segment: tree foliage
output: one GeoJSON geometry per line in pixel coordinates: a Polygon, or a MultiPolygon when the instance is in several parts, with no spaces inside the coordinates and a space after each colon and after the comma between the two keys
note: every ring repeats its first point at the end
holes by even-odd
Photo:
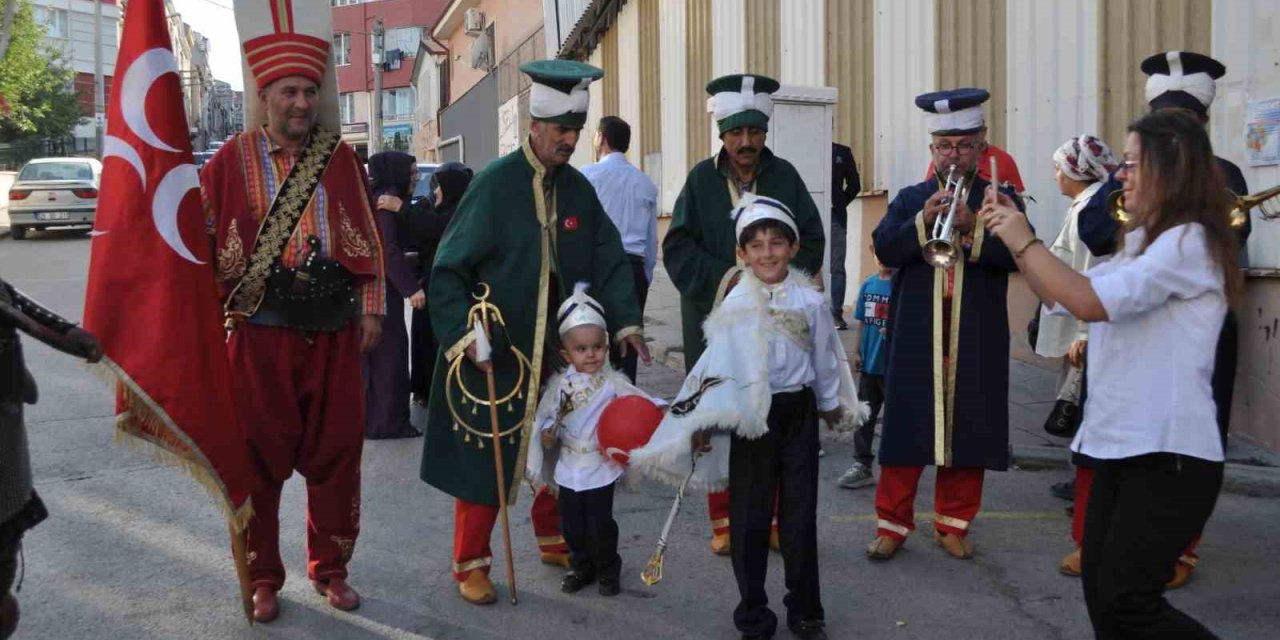
{"type": "Polygon", "coordinates": [[[45,138],[69,135],[81,117],[78,98],[73,86],[74,74],[61,51],[49,47],[44,40],[45,26],[35,22],[31,0],[0,0],[6,4],[17,3],[8,35],[8,47],[0,61],[0,98],[4,98],[0,110],[0,141],[13,141],[26,138],[45,138]]]}

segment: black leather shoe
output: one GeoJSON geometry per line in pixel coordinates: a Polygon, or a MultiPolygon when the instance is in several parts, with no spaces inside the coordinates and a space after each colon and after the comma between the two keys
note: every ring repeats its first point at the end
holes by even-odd
{"type": "Polygon", "coordinates": [[[615,580],[609,580],[601,579],[598,586],[598,592],[601,596],[610,597],[618,595],[621,591],[619,582],[615,580]]]}
{"type": "Polygon", "coordinates": [[[595,576],[571,571],[562,580],[560,590],[565,593],[575,593],[595,582],[595,576]]]}
{"type": "Polygon", "coordinates": [[[1050,492],[1054,496],[1067,501],[1074,501],[1075,495],[1075,479],[1062,482],[1051,485],[1050,492]]]}
{"type": "Polygon", "coordinates": [[[824,629],[825,625],[824,621],[818,620],[807,620],[791,628],[792,633],[803,640],[827,640],[828,637],[824,629]]]}
{"type": "Polygon", "coordinates": [[[842,317],[836,316],[832,319],[834,319],[835,328],[838,330],[848,330],[849,327],[846,321],[842,317]]]}
{"type": "Polygon", "coordinates": [[[741,636],[742,640],[772,640],[772,635],[754,634],[745,634],[741,636]]]}

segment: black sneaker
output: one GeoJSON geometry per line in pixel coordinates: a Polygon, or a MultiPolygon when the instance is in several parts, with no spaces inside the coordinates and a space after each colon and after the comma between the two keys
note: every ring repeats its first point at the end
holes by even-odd
{"type": "Polygon", "coordinates": [[[575,593],[595,582],[595,576],[571,571],[562,579],[560,590],[565,593],[575,593]]]}
{"type": "Polygon", "coordinates": [[[828,637],[824,630],[825,622],[821,620],[805,620],[798,625],[791,628],[792,633],[803,640],[827,640],[828,637]]]}
{"type": "Polygon", "coordinates": [[[836,316],[832,319],[834,319],[835,328],[838,330],[848,330],[849,328],[848,324],[841,316],[836,316]]]}
{"type": "Polygon", "coordinates": [[[598,592],[601,596],[610,597],[616,596],[621,592],[619,581],[608,579],[600,579],[598,587],[598,592]]]}

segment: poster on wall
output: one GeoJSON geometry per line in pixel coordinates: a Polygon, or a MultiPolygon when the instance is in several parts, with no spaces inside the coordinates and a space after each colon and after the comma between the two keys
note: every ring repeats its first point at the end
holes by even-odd
{"type": "Polygon", "coordinates": [[[386,124],[383,128],[382,142],[384,151],[395,151],[408,152],[410,148],[410,144],[412,139],[413,127],[411,123],[386,124]]]}
{"type": "Polygon", "coordinates": [[[1249,101],[1245,126],[1245,137],[1247,161],[1248,166],[1263,166],[1280,164],[1280,97],[1249,101]]]}
{"type": "Polygon", "coordinates": [[[520,146],[519,127],[519,95],[517,94],[500,106],[498,116],[499,123],[498,152],[499,158],[516,149],[520,146]]]}

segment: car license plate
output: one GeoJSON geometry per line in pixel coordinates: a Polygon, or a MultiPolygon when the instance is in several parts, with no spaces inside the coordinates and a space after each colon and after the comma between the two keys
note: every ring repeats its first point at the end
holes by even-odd
{"type": "Polygon", "coordinates": [[[65,220],[69,219],[69,214],[66,212],[42,212],[36,214],[36,219],[43,221],[65,220]]]}

